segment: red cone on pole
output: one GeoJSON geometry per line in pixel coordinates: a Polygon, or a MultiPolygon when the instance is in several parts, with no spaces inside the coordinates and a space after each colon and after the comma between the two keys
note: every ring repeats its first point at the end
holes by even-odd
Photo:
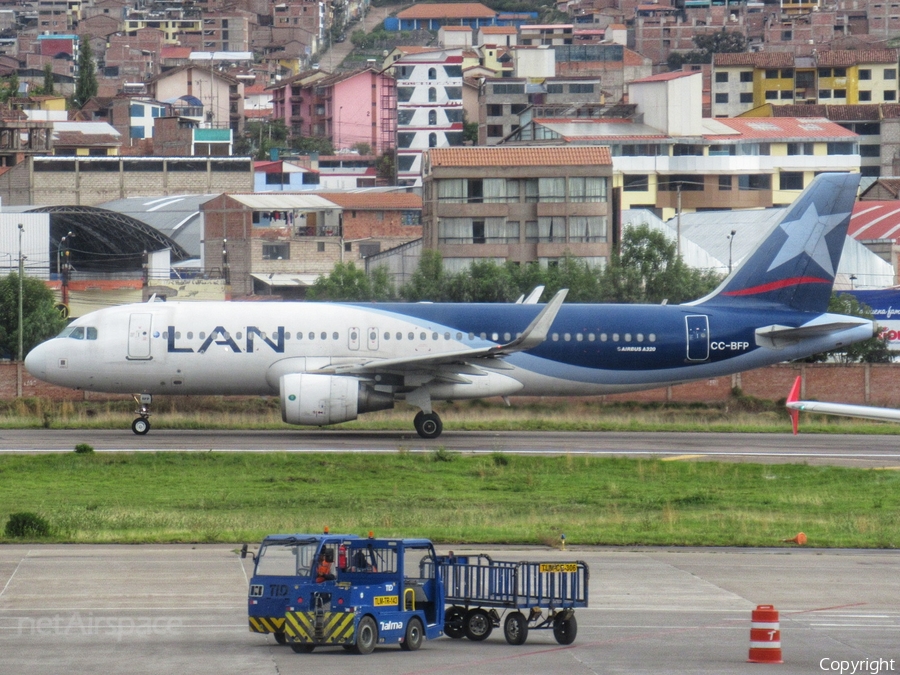
{"type": "Polygon", "coordinates": [[[779,612],[771,605],[759,605],[752,613],[751,621],[750,644],[748,662],[755,663],[783,663],[780,636],[779,612]]]}

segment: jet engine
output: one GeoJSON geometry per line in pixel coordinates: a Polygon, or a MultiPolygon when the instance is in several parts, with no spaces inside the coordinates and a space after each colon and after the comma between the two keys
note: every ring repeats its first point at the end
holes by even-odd
{"type": "Polygon", "coordinates": [[[380,410],[394,408],[393,394],[376,391],[353,377],[302,373],[284,374],[280,379],[280,389],[282,416],[284,422],[292,424],[315,425],[319,426],[339,423],[356,419],[359,414],[380,410]]]}

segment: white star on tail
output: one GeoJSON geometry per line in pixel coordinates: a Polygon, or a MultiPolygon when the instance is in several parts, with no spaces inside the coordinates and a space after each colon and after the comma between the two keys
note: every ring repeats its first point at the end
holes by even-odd
{"type": "Polygon", "coordinates": [[[806,253],[810,258],[832,276],[835,274],[830,253],[826,239],[828,233],[840,225],[849,213],[837,213],[819,217],[815,203],[811,203],[805,212],[796,220],[782,222],[779,227],[787,234],[788,238],[784,243],[767,271],[771,271],[781,265],[792,260],[802,253],[806,253]]]}

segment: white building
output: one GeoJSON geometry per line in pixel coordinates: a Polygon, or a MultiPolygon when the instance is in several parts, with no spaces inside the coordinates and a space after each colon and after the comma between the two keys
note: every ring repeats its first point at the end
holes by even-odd
{"type": "Polygon", "coordinates": [[[456,146],[462,145],[463,135],[463,123],[462,66],[463,58],[461,49],[447,49],[406,55],[395,62],[393,67],[396,78],[397,100],[397,134],[396,153],[398,185],[421,186],[422,152],[428,148],[456,146]]]}

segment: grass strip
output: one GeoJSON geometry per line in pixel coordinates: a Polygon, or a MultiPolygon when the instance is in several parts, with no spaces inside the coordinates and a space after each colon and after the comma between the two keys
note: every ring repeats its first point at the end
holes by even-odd
{"type": "Polygon", "coordinates": [[[363,534],[373,529],[378,536],[425,536],[442,543],[556,544],[563,533],[568,544],[742,546],[788,546],[781,541],[804,531],[810,546],[892,548],[900,546],[900,472],[833,467],[640,460],[570,456],[461,455],[441,448],[431,453],[321,455],[284,453],[104,453],[0,456],[0,526],[15,512],[35,512],[47,520],[52,533],[41,541],[99,543],[259,541],[265,534],[330,530],[363,534]]]}

